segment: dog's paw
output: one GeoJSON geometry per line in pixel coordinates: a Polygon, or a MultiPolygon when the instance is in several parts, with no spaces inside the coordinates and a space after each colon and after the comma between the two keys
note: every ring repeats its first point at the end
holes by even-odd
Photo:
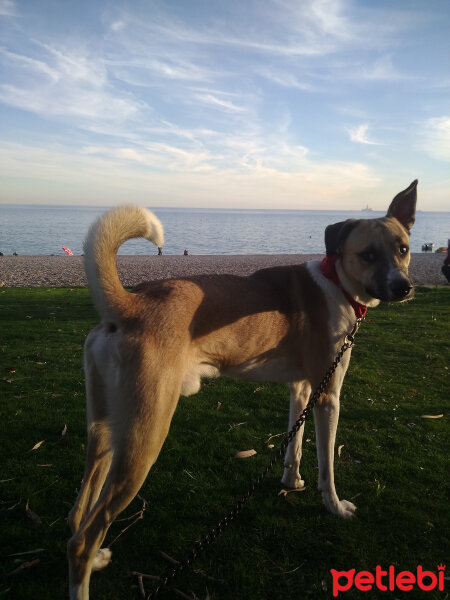
{"type": "Polygon", "coordinates": [[[294,473],[290,470],[286,469],[281,482],[284,487],[288,489],[303,489],[305,486],[305,482],[298,473],[294,473]]]}
{"type": "Polygon", "coordinates": [[[92,571],[97,571],[102,569],[106,567],[110,562],[112,557],[112,553],[109,548],[101,548],[97,553],[94,559],[92,566],[92,571]]]}
{"type": "Polygon", "coordinates": [[[350,519],[354,517],[356,512],[357,508],[353,503],[344,499],[344,500],[339,501],[339,510],[338,515],[346,519],[350,519]]]}
{"type": "Polygon", "coordinates": [[[322,495],[325,506],[334,514],[342,518],[346,519],[350,519],[354,517],[356,512],[357,508],[352,502],[345,500],[340,500],[334,495],[323,492],[322,495]]]}

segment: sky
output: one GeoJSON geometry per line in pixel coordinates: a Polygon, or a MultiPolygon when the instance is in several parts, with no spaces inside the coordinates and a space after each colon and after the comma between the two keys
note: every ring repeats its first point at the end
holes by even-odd
{"type": "Polygon", "coordinates": [[[398,192],[417,178],[420,210],[450,211],[450,3],[446,0],[189,0],[0,0],[0,166],[2,203],[113,205],[132,202],[148,206],[297,209],[384,209],[398,192]]]}

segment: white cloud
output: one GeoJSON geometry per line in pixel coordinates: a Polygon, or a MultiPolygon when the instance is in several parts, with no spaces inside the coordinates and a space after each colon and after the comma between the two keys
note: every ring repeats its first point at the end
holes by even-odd
{"type": "Polygon", "coordinates": [[[387,55],[379,58],[361,69],[359,75],[368,80],[379,81],[393,81],[405,78],[393,65],[392,56],[387,55]]]}
{"type": "Polygon", "coordinates": [[[298,3],[287,0],[273,0],[265,2],[234,3],[232,11],[227,11],[226,16],[205,9],[200,26],[198,21],[185,16],[181,20],[174,11],[168,16],[155,5],[139,15],[134,11],[119,11],[119,16],[113,14],[108,17],[110,38],[117,46],[117,53],[138,58],[150,54],[159,60],[170,63],[176,53],[195,64],[206,64],[211,56],[219,58],[213,65],[221,70],[222,63],[227,63],[227,53],[245,52],[244,63],[257,59],[266,61],[268,54],[276,58],[319,57],[338,50],[340,44],[347,44],[359,40],[361,25],[345,14],[346,2],[339,0],[304,0],[298,3]]]}
{"type": "Polygon", "coordinates": [[[151,58],[144,56],[130,56],[127,58],[122,57],[120,60],[114,59],[107,59],[106,64],[112,75],[124,82],[134,86],[147,87],[154,87],[159,78],[177,81],[175,80],[199,83],[213,78],[213,72],[185,59],[173,57],[151,58]]]}
{"type": "Polygon", "coordinates": [[[124,168],[133,168],[133,163],[147,167],[149,174],[151,169],[167,172],[200,171],[211,170],[212,166],[210,164],[212,158],[206,151],[202,152],[188,149],[181,148],[164,143],[150,143],[146,145],[138,147],[118,147],[106,146],[86,147],[80,151],[80,155],[84,154],[98,157],[102,159],[112,159],[115,163],[120,162],[124,168]]]}
{"type": "Polygon", "coordinates": [[[0,16],[15,16],[16,12],[16,7],[15,3],[11,0],[0,0],[0,16]]]}
{"type": "Polygon", "coordinates": [[[76,117],[81,120],[76,123],[83,128],[86,120],[121,120],[133,118],[145,108],[145,104],[124,93],[113,89],[109,84],[104,61],[75,48],[63,49],[39,42],[34,42],[41,50],[40,58],[35,58],[3,50],[1,54],[5,68],[9,74],[0,85],[0,101],[11,106],[35,113],[46,118],[76,117]]]}
{"type": "Polygon", "coordinates": [[[115,32],[122,30],[125,26],[126,25],[124,21],[122,20],[116,20],[118,21],[114,21],[110,26],[111,30],[115,32]]]}
{"type": "Polygon", "coordinates": [[[353,37],[354,33],[354,26],[348,18],[344,16],[344,3],[338,0],[314,0],[309,3],[309,10],[312,20],[321,31],[328,35],[331,35],[338,39],[347,39],[353,37]]]}
{"type": "Polygon", "coordinates": [[[266,65],[262,65],[255,68],[255,73],[273,83],[282,87],[290,88],[307,91],[312,91],[316,90],[316,86],[300,78],[295,74],[279,67],[269,67],[266,65]]]}
{"type": "Polygon", "coordinates": [[[91,52],[82,51],[70,46],[68,48],[56,47],[52,45],[35,40],[35,43],[43,48],[47,53],[47,60],[54,63],[54,67],[60,74],[61,78],[66,78],[67,81],[78,82],[86,84],[93,88],[99,88],[104,87],[107,81],[107,73],[103,59],[94,58],[91,52]]]}
{"type": "Polygon", "coordinates": [[[439,160],[449,162],[450,160],[450,116],[440,116],[442,117],[431,118],[426,121],[422,126],[421,136],[423,149],[431,156],[439,160]]]}
{"type": "MultiPolygon", "coordinates": [[[[208,127],[220,112],[230,115],[229,127],[242,125],[238,121],[239,115],[252,114],[256,119],[259,97],[265,102],[265,89],[258,89],[262,81],[254,82],[255,74],[264,78],[263,85],[267,87],[272,84],[301,92],[318,92],[312,73],[326,73],[328,68],[308,68],[296,60],[298,56],[312,56],[315,60],[355,43],[361,34],[355,17],[351,17],[345,0],[308,0],[295,4],[288,0],[273,0],[266,3],[251,2],[233,7],[233,17],[226,27],[223,15],[217,18],[212,10],[206,12],[202,25],[187,16],[180,20],[175,10],[170,16],[161,8],[127,11],[111,5],[104,19],[105,29],[101,49],[88,41],[76,43],[69,37],[66,41],[42,39],[33,42],[41,51],[14,55],[19,69],[11,69],[0,92],[0,100],[12,106],[40,114],[46,118],[77,117],[79,121],[71,122],[71,126],[87,127],[86,119],[99,122],[140,118],[144,122],[154,98],[159,106],[157,117],[162,121],[184,106],[190,111],[197,105],[205,107],[204,120],[208,127]],[[202,92],[188,84],[200,85],[221,91],[202,92]],[[44,81],[39,75],[47,75],[52,81],[44,81]],[[272,55],[272,60],[267,62],[267,55],[272,55]]],[[[381,65],[368,77],[381,77],[381,65]]]]}
{"type": "Polygon", "coordinates": [[[34,85],[28,89],[5,84],[0,86],[0,101],[20,109],[35,113],[45,118],[61,118],[75,117],[79,119],[77,126],[83,128],[90,120],[101,121],[119,121],[136,117],[141,110],[143,106],[127,98],[120,98],[103,91],[85,90],[67,86],[64,90],[47,89],[34,85]]]}
{"type": "Polygon", "coordinates": [[[367,133],[370,126],[363,124],[353,128],[349,132],[351,141],[362,144],[369,145],[383,145],[379,142],[375,141],[368,138],[367,133]]]}
{"type": "Polygon", "coordinates": [[[280,148],[296,167],[290,171],[278,170],[283,157],[262,157],[263,161],[240,165],[218,166],[209,161],[209,156],[181,150],[174,147],[150,147],[146,150],[127,147],[92,147],[79,150],[59,145],[40,147],[9,143],[0,149],[1,171],[24,181],[33,181],[32,189],[27,186],[26,197],[20,196],[20,190],[11,189],[18,201],[43,201],[42,190],[46,192],[46,202],[60,202],[61,185],[65,191],[66,200],[78,203],[102,202],[112,204],[128,201],[157,205],[212,206],[267,208],[273,207],[274,199],[278,208],[332,208],[337,203],[349,205],[353,200],[357,209],[361,203],[360,194],[375,187],[379,182],[369,167],[357,162],[330,161],[314,162],[307,157],[304,149],[280,148]]]}
{"type": "Polygon", "coordinates": [[[11,52],[4,48],[0,48],[0,54],[3,58],[5,65],[9,65],[14,69],[20,71],[21,69],[36,73],[41,73],[45,75],[51,80],[55,82],[59,79],[59,75],[58,71],[47,64],[43,61],[19,54],[11,52]]]}
{"type": "Polygon", "coordinates": [[[237,105],[227,100],[219,98],[213,94],[209,93],[210,94],[196,94],[195,98],[199,102],[224,111],[234,113],[242,113],[248,111],[245,107],[237,105]]]}
{"type": "MultiPolygon", "coordinates": [[[[113,2],[93,4],[88,28],[85,11],[61,12],[53,19],[32,18],[38,11],[36,3],[16,3],[21,12],[8,29],[0,56],[3,66],[0,100],[19,111],[8,110],[7,134],[12,139],[30,140],[31,146],[46,145],[48,139],[60,139],[65,148],[49,149],[39,157],[35,148],[28,157],[45,172],[72,182],[82,168],[99,186],[130,188],[136,194],[145,189],[177,188],[195,204],[195,191],[215,199],[217,184],[243,202],[242,190],[249,189],[249,203],[271,196],[276,207],[281,197],[287,206],[298,189],[316,198],[336,198],[345,189],[346,193],[379,185],[374,174],[391,160],[411,170],[412,124],[424,121],[423,114],[445,114],[445,89],[430,89],[429,81],[445,81],[444,66],[434,59],[432,69],[423,70],[417,47],[410,41],[417,38],[419,18],[427,12],[428,24],[438,25],[438,12],[349,0],[250,0],[246,2],[138,3],[113,2]],[[383,146],[386,152],[365,152],[369,165],[335,160],[355,153],[353,143],[368,147],[383,146]],[[422,85],[411,85],[408,70],[422,85]],[[33,113],[25,122],[18,111],[33,113]],[[52,166],[53,160],[62,167],[57,173],[52,166]],[[19,134],[13,119],[18,114],[18,122],[19,134]],[[193,190],[181,188],[190,182],[193,190]]],[[[430,118],[414,138],[431,157],[448,161],[449,117],[430,118]]],[[[421,43],[431,59],[435,57],[425,36],[427,24],[420,21],[421,43]]],[[[16,6],[11,0],[0,0],[0,14],[13,14],[16,6]]],[[[444,169],[437,161],[432,168],[444,169]]]]}

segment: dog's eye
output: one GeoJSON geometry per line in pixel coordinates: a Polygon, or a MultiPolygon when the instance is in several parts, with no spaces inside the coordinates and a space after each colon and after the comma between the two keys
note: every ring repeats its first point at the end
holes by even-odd
{"type": "Polygon", "coordinates": [[[377,258],[377,256],[375,252],[371,251],[364,251],[366,252],[361,252],[359,255],[365,262],[370,263],[374,263],[377,258]]]}
{"type": "Polygon", "coordinates": [[[400,254],[404,255],[408,253],[409,248],[405,245],[401,245],[399,249],[400,254]]]}

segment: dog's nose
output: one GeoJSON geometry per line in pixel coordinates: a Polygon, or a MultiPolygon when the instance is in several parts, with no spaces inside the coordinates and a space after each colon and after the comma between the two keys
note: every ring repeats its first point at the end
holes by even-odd
{"type": "Polygon", "coordinates": [[[405,279],[400,279],[393,282],[390,287],[390,291],[394,298],[398,299],[402,299],[406,297],[411,291],[413,286],[412,286],[411,282],[405,279]]]}

